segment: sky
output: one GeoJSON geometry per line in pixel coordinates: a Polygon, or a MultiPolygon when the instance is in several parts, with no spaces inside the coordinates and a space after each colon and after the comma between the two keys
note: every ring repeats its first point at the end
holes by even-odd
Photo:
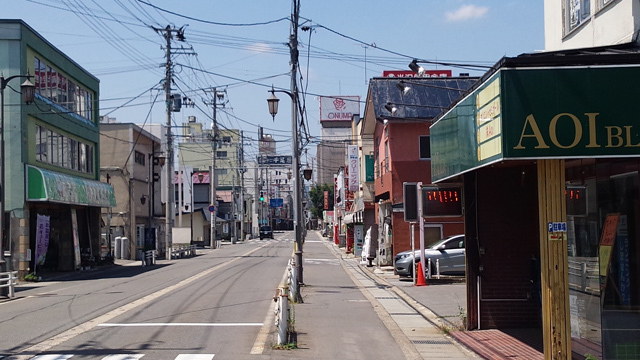
{"type": "MultiPolygon", "coordinates": [[[[121,122],[166,124],[163,90],[165,39],[153,29],[169,26],[184,29],[185,42],[173,41],[172,48],[183,47],[173,59],[175,65],[174,92],[193,99],[195,106],[174,114],[173,126],[179,126],[193,116],[208,129],[212,121],[211,95],[204,92],[212,87],[226,91],[226,105],[216,111],[219,127],[243,130],[247,162],[258,154],[257,134],[259,125],[277,141],[278,154],[291,154],[291,102],[286,94],[275,94],[281,99],[279,112],[274,120],[269,113],[266,100],[272,85],[277,89],[290,89],[289,40],[291,24],[292,0],[283,0],[0,0],[0,18],[21,19],[56,47],[100,80],[100,115],[107,115],[121,122]]],[[[301,163],[311,162],[320,139],[319,96],[360,95],[362,114],[369,78],[381,76],[383,70],[406,70],[413,58],[439,62],[491,66],[501,58],[544,49],[543,2],[527,0],[428,0],[424,1],[412,0],[301,0],[299,24],[308,30],[298,30],[300,72],[298,76],[298,88],[304,92],[305,116],[311,138],[302,137],[309,154],[301,159],[301,163]]],[[[451,69],[454,77],[463,71],[479,77],[483,72],[468,68],[430,65],[425,69],[451,69]]]]}

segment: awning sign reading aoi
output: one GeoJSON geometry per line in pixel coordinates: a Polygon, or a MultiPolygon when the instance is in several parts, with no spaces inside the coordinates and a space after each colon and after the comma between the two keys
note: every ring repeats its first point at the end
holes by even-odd
{"type": "Polygon", "coordinates": [[[116,206],[116,202],[113,187],[109,184],[98,181],[86,179],[39,168],[31,165],[26,165],[27,179],[27,201],[44,201],[101,207],[111,207],[116,206]]]}
{"type": "Polygon", "coordinates": [[[498,161],[514,159],[579,158],[640,156],[640,128],[636,109],[640,88],[620,86],[640,76],[640,66],[630,66],[519,68],[501,69],[448,111],[430,127],[432,181],[435,183],[498,161]]]}

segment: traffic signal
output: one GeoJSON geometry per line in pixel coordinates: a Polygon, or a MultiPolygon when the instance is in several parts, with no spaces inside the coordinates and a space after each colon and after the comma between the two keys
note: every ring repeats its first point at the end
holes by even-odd
{"type": "Polygon", "coordinates": [[[264,200],[264,198],[263,191],[260,191],[260,201],[263,202],[264,200]]]}

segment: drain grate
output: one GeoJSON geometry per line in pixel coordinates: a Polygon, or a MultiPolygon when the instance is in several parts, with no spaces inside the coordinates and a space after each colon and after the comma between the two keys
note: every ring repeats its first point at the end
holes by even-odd
{"type": "Polygon", "coordinates": [[[400,299],[397,297],[375,297],[375,299],[391,299],[389,300],[394,299],[400,299]]]}
{"type": "Polygon", "coordinates": [[[389,313],[389,315],[415,315],[419,315],[418,313],[414,312],[412,313],[389,313]]]}
{"type": "Polygon", "coordinates": [[[413,345],[414,344],[429,345],[444,345],[451,344],[451,342],[446,340],[412,340],[413,345]]]}

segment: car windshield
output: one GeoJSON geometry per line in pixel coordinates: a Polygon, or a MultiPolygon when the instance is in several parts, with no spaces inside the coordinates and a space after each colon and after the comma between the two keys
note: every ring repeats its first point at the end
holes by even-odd
{"type": "Polygon", "coordinates": [[[264,231],[271,231],[271,227],[267,226],[264,226],[259,230],[264,231]]]}

